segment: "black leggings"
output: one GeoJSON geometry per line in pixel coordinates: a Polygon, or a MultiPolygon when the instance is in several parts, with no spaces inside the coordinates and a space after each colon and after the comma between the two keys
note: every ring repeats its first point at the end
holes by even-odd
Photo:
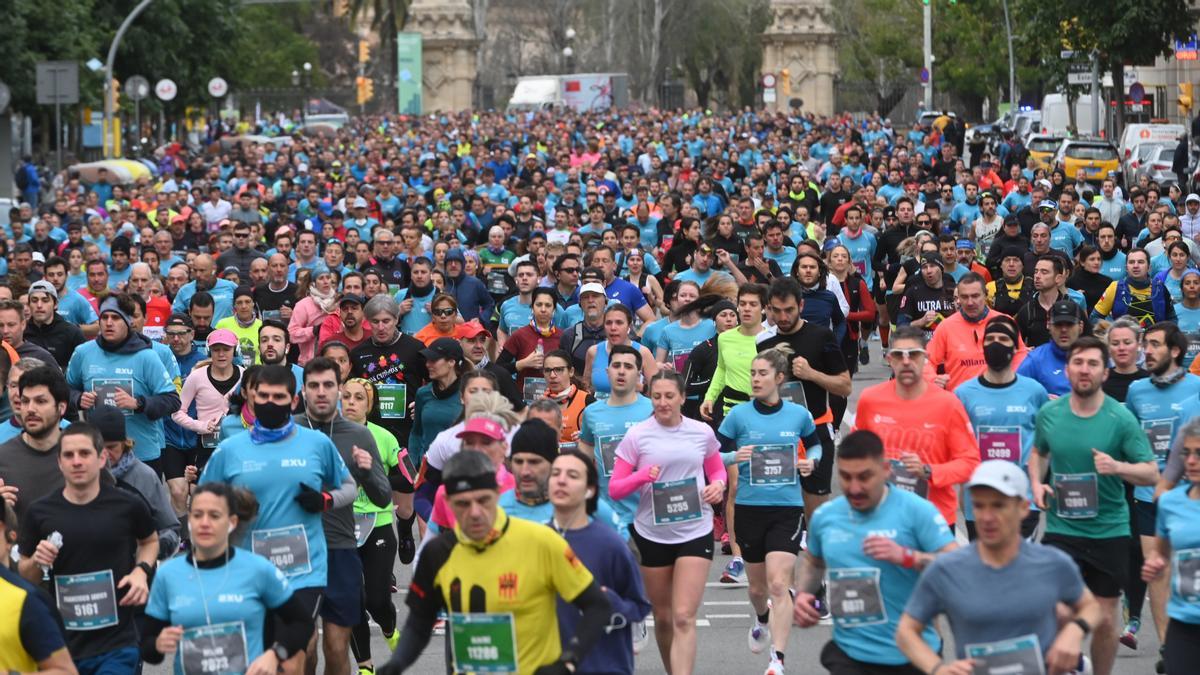
{"type": "Polygon", "coordinates": [[[385,636],[397,630],[397,612],[392,602],[391,589],[393,565],[397,554],[397,544],[394,527],[390,524],[375,527],[368,539],[358,550],[363,565],[364,587],[363,609],[359,623],[352,630],[351,648],[357,663],[364,663],[371,660],[369,615],[381,628],[385,636]]]}
{"type": "Polygon", "coordinates": [[[1182,622],[1175,619],[1170,619],[1166,633],[1166,643],[1164,656],[1167,675],[1185,675],[1196,672],[1197,664],[1200,664],[1200,625],[1182,622]]]}

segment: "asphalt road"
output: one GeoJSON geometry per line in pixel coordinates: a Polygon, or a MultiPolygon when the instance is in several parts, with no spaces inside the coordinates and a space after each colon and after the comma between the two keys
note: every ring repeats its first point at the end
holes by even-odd
{"type": "MultiPolygon", "coordinates": [[[[702,605],[698,613],[698,653],[695,672],[704,674],[761,673],[767,665],[766,655],[752,655],[747,648],[747,632],[751,624],[753,613],[743,585],[719,584],[720,573],[730,556],[719,555],[719,548],[712,565],[702,605]]],[[[794,629],[791,635],[786,661],[789,673],[824,673],[819,663],[819,652],[831,636],[831,626],[818,626],[807,630],[794,629]]],[[[1139,635],[1141,643],[1137,652],[1121,646],[1114,674],[1120,675],[1144,675],[1153,673],[1158,646],[1147,602],[1144,610],[1145,624],[1139,635]]],[[[888,373],[882,363],[878,342],[871,343],[872,363],[861,370],[856,378],[850,408],[852,412],[859,392],[866,387],[885,380],[888,373]]],[[[444,638],[435,635],[421,659],[410,672],[431,675],[445,673],[444,638]]],[[[649,643],[637,658],[637,673],[662,673],[663,669],[652,633],[649,643]]],[[[377,628],[373,628],[372,650],[377,659],[385,658],[389,651],[377,628]]],[[[396,575],[402,590],[407,584],[411,570],[397,565],[396,575]]],[[[403,590],[394,597],[403,621],[403,590]]],[[[169,672],[164,667],[146,668],[148,674],[157,675],[169,672]]]]}

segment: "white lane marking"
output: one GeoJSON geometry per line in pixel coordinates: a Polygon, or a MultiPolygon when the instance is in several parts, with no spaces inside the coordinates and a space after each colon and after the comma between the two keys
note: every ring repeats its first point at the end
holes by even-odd
{"type": "Polygon", "coordinates": [[[706,614],[707,619],[746,619],[750,618],[750,614],[706,614]]]}
{"type": "MultiPolygon", "coordinates": [[[[710,621],[706,619],[697,619],[695,623],[696,627],[711,627],[710,621]]],[[[647,617],[644,622],[647,627],[650,628],[654,626],[654,619],[651,617],[647,617]]]]}
{"type": "Polygon", "coordinates": [[[746,583],[733,583],[711,582],[706,582],[706,587],[713,588],[719,588],[738,589],[745,588],[749,585],[746,583]]]}
{"type": "Polygon", "coordinates": [[[747,600],[743,600],[739,601],[705,601],[703,604],[707,606],[737,606],[748,605],[751,603],[747,600]]]}

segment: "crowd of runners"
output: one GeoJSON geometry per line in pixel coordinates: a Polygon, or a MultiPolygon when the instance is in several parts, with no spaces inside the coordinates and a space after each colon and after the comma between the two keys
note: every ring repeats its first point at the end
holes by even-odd
{"type": "Polygon", "coordinates": [[[124,675],[164,662],[178,673],[405,673],[443,635],[445,672],[587,673],[714,672],[697,658],[697,615],[716,556],[724,584],[744,584],[750,605],[745,671],[783,675],[792,631],[832,624],[819,664],[832,674],[1112,673],[1118,649],[1136,649],[1143,624],[1157,632],[1158,672],[1186,675],[1200,668],[1200,441],[1200,198],[1144,181],[1122,192],[1112,178],[1091,184],[1036,167],[1018,141],[964,159],[961,124],[943,117],[928,127],[894,128],[887,119],[645,110],[575,115],[477,113],[358,119],[333,132],[307,133],[283,114],[214,132],[210,148],[166,147],[153,178],[122,185],[115,176],[26,172],[3,234],[0,297],[0,533],[0,671],[124,675]],[[874,358],[891,370],[886,382],[856,389],[853,377],[874,358]],[[372,653],[375,630],[389,649],[372,653]]]}

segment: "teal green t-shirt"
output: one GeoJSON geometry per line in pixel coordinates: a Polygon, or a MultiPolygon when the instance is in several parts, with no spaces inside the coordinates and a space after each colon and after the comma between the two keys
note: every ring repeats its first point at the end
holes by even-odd
{"type": "Polygon", "coordinates": [[[1047,506],[1047,533],[1095,539],[1130,536],[1129,517],[1123,482],[1117,475],[1097,475],[1092,453],[1093,448],[1122,462],[1139,463],[1155,461],[1145,433],[1131,412],[1113,398],[1106,396],[1100,410],[1089,418],[1080,417],[1071,410],[1069,394],[1045,404],[1037,414],[1034,445],[1041,456],[1049,455],[1050,473],[1044,480],[1051,486],[1059,485],[1047,506]]]}

